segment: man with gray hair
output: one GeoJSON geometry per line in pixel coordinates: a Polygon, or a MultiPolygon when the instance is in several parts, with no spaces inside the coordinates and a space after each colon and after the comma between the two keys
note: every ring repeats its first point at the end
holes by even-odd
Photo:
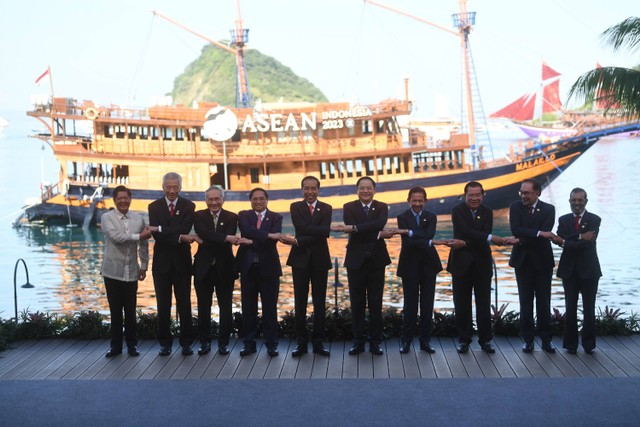
{"type": "Polygon", "coordinates": [[[193,331],[190,296],[191,294],[191,275],[192,269],[190,244],[197,240],[197,236],[190,234],[193,223],[195,204],[183,197],[179,197],[182,186],[182,177],[174,171],[163,175],[163,188],[165,196],[149,204],[149,229],[155,239],[152,272],[157,303],[158,325],[159,355],[166,356],[172,352],[171,317],[172,289],[176,299],[176,307],[180,322],[180,342],[183,356],[192,355],[193,331]]]}
{"type": "Polygon", "coordinates": [[[205,201],[207,205],[207,209],[196,211],[194,217],[194,226],[199,245],[194,260],[193,272],[198,304],[198,333],[201,346],[198,351],[199,355],[209,354],[211,347],[211,312],[212,300],[214,289],[218,301],[220,324],[218,339],[218,353],[226,356],[229,352],[228,346],[232,327],[232,297],[234,286],[234,282],[238,277],[238,272],[233,268],[235,261],[231,245],[238,243],[239,236],[236,236],[238,219],[236,214],[223,209],[224,199],[224,190],[218,186],[211,186],[205,193],[205,201]]]}

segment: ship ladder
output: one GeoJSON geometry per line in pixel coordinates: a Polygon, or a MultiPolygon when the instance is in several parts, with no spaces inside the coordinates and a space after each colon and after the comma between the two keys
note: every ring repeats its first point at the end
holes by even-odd
{"type": "Polygon", "coordinates": [[[92,220],[95,214],[96,207],[98,202],[94,200],[91,204],[84,217],[82,228],[84,230],[88,230],[92,220]]]}

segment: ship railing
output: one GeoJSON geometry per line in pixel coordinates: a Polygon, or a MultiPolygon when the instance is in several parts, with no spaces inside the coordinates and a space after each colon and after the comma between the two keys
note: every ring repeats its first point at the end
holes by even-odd
{"type": "Polygon", "coordinates": [[[59,183],[51,184],[46,183],[42,183],[41,186],[41,200],[44,202],[59,194],[60,192],[60,188],[59,183]]]}

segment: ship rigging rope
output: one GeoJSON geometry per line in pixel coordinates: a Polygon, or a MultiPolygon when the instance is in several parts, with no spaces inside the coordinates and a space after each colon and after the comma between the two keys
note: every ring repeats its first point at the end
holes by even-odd
{"type": "Polygon", "coordinates": [[[142,50],[139,60],[134,71],[134,72],[130,86],[128,90],[127,98],[134,100],[136,99],[136,95],[141,79],[140,77],[142,72],[149,48],[153,26],[155,19],[155,15],[152,15],[152,17],[142,50]]]}

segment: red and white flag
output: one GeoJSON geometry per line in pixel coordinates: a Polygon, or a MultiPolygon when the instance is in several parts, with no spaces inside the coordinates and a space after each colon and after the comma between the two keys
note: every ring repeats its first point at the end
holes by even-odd
{"type": "Polygon", "coordinates": [[[38,85],[42,82],[42,81],[50,72],[50,68],[48,68],[35,80],[35,84],[38,85]]]}

